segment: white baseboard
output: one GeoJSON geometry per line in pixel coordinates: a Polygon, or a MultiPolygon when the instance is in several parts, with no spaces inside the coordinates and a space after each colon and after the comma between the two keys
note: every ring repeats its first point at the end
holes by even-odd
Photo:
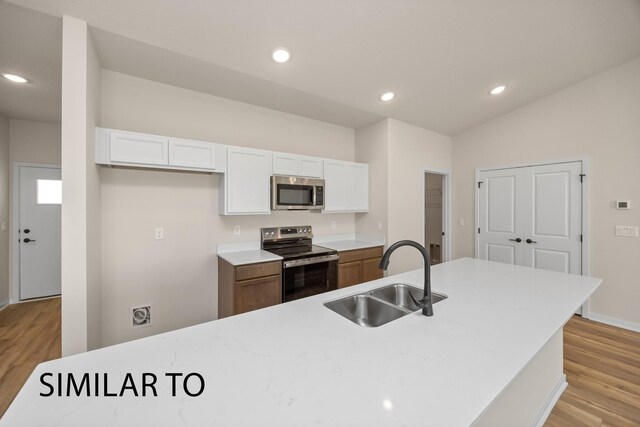
{"type": "Polygon", "coordinates": [[[537,427],[543,427],[547,419],[551,413],[557,402],[568,385],[566,378],[566,375],[563,374],[551,393],[548,398],[532,425],[532,426],[537,427]]]}
{"type": "Polygon", "coordinates": [[[607,316],[592,312],[590,312],[588,319],[594,321],[618,327],[636,332],[640,332],[640,324],[619,319],[607,316]]]}
{"type": "Polygon", "coordinates": [[[5,300],[5,301],[0,302],[0,310],[1,310],[8,306],[10,302],[9,300],[5,300]]]}

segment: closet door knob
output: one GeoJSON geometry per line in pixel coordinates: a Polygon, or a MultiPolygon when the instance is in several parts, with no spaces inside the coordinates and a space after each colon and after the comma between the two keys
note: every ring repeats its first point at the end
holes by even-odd
{"type": "Polygon", "coordinates": [[[526,238],[526,243],[530,244],[533,243],[537,243],[537,241],[533,241],[533,240],[528,238],[527,240],[526,238]]]}
{"type": "Polygon", "coordinates": [[[518,243],[519,243],[523,240],[522,239],[518,237],[518,238],[513,239],[509,239],[510,241],[514,241],[518,243]]]}

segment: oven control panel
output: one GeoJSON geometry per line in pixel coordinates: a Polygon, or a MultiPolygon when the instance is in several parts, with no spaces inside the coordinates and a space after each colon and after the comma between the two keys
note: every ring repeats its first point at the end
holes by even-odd
{"type": "Polygon", "coordinates": [[[278,227],[264,228],[261,229],[261,235],[262,241],[270,241],[283,239],[300,238],[313,238],[312,227],[308,225],[305,226],[278,227]]]}

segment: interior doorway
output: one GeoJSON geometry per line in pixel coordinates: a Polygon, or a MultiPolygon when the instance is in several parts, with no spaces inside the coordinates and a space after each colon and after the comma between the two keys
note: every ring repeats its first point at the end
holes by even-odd
{"type": "Polygon", "coordinates": [[[447,200],[448,174],[429,171],[424,171],[424,178],[424,245],[431,257],[432,264],[434,265],[449,260],[449,255],[447,225],[447,200]]]}

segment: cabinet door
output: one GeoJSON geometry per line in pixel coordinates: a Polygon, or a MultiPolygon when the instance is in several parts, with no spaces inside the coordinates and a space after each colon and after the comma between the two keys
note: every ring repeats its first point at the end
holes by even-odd
{"type": "Polygon", "coordinates": [[[368,164],[352,163],[347,164],[347,208],[349,211],[368,212],[369,173],[369,168],[368,164]]]}
{"type": "Polygon", "coordinates": [[[375,258],[371,259],[362,260],[361,277],[362,283],[382,278],[383,276],[383,270],[379,268],[380,258],[375,258]]]}
{"type": "Polygon", "coordinates": [[[227,171],[225,175],[225,197],[226,201],[225,214],[270,214],[270,189],[271,157],[270,153],[260,150],[247,149],[236,147],[229,147],[227,151],[227,171]]]}
{"type": "Polygon", "coordinates": [[[281,303],[282,299],[281,292],[282,291],[280,275],[235,282],[234,314],[238,314],[258,309],[267,307],[281,303]]]}
{"type": "Polygon", "coordinates": [[[322,159],[313,157],[308,157],[300,156],[299,159],[299,176],[322,178],[323,176],[323,163],[322,159]]]}
{"type": "Polygon", "coordinates": [[[169,165],[197,169],[216,170],[216,144],[207,142],[182,139],[174,138],[170,138],[169,143],[169,165]]]}
{"type": "Polygon", "coordinates": [[[324,160],[324,167],[325,191],[325,212],[338,212],[347,210],[347,163],[333,160],[324,160]]]}
{"type": "Polygon", "coordinates": [[[362,282],[361,277],[361,271],[362,261],[354,261],[356,262],[343,263],[338,265],[338,288],[342,288],[358,284],[362,282]]]}
{"type": "Polygon", "coordinates": [[[284,153],[273,153],[273,174],[282,175],[291,175],[295,176],[299,175],[299,161],[298,156],[284,153]]]}
{"type": "Polygon", "coordinates": [[[159,136],[141,134],[130,132],[111,131],[109,137],[110,146],[109,151],[110,161],[116,163],[134,163],[150,165],[168,165],[168,138],[159,136]]]}

